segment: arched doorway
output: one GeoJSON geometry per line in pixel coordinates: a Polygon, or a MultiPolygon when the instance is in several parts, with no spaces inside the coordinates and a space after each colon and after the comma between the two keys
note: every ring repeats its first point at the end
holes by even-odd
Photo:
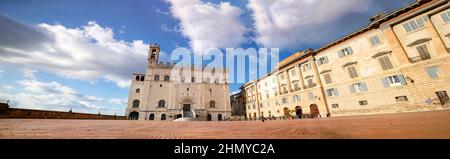
{"type": "Polygon", "coordinates": [[[139,113],[137,112],[131,112],[128,117],[129,120],[138,120],[139,118],[139,113]]]}
{"type": "Polygon", "coordinates": [[[161,116],[161,120],[166,120],[166,114],[162,114],[161,116]]]}
{"type": "Polygon", "coordinates": [[[319,112],[318,106],[316,104],[312,104],[311,106],[310,104],[311,117],[314,118],[318,117],[320,113],[319,112]]]}
{"type": "Polygon", "coordinates": [[[207,121],[211,121],[212,119],[212,118],[211,114],[207,114],[207,121]]]}
{"type": "Polygon", "coordinates": [[[149,120],[154,120],[155,116],[154,114],[150,114],[149,116],[149,120]]]}
{"type": "Polygon", "coordinates": [[[222,119],[222,114],[218,114],[218,121],[221,121],[222,119]]]}
{"type": "Polygon", "coordinates": [[[297,117],[302,118],[302,108],[299,106],[298,106],[295,108],[297,117]]]}

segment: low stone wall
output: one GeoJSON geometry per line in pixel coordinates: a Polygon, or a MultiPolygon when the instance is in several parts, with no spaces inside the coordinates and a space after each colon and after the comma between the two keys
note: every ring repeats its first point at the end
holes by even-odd
{"type": "Polygon", "coordinates": [[[67,112],[49,111],[37,110],[25,109],[9,108],[7,104],[0,103],[0,118],[13,118],[34,119],[80,119],[101,120],[123,120],[127,119],[123,116],[106,115],[92,114],[79,113],[67,112]]]}

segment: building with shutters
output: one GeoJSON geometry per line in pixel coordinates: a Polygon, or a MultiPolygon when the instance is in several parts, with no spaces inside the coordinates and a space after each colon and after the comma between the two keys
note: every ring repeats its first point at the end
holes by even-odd
{"type": "Polygon", "coordinates": [[[450,3],[446,0],[417,0],[416,2],[390,13],[381,13],[371,17],[369,25],[333,42],[325,45],[315,50],[309,49],[295,54],[280,62],[272,72],[264,77],[243,85],[243,89],[248,116],[255,118],[262,116],[307,117],[343,116],[422,111],[449,109],[450,105],[449,93],[450,87],[450,3]]]}
{"type": "Polygon", "coordinates": [[[199,67],[191,65],[176,65],[168,63],[163,63],[159,61],[160,47],[157,43],[149,46],[149,54],[146,74],[133,74],[128,100],[126,115],[128,119],[135,120],[174,120],[183,117],[207,121],[216,120],[223,120],[231,116],[231,111],[229,89],[229,83],[227,79],[228,70],[223,68],[219,68],[199,67]]]}

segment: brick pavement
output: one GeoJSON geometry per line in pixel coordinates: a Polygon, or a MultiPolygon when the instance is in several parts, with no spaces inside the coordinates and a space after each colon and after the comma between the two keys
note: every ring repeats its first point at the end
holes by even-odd
{"type": "Polygon", "coordinates": [[[260,122],[262,121],[210,122],[182,122],[160,121],[131,121],[109,120],[66,120],[44,119],[0,119],[0,139],[60,139],[64,138],[73,139],[95,138],[108,139],[261,139],[306,139],[323,138],[327,139],[360,138],[398,138],[402,139],[415,138],[450,138],[450,110],[444,111],[409,113],[379,115],[348,117],[295,120],[283,120],[260,122]]]}

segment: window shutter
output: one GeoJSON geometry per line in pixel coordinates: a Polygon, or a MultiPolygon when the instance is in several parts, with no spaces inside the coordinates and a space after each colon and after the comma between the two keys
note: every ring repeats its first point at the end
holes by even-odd
{"type": "Polygon", "coordinates": [[[349,54],[353,54],[353,52],[352,47],[348,47],[347,49],[348,49],[349,54]]]}
{"type": "Polygon", "coordinates": [[[389,80],[386,78],[382,78],[381,80],[383,84],[383,85],[385,88],[389,88],[390,86],[389,80]]]}
{"type": "Polygon", "coordinates": [[[321,61],[323,61],[319,59],[321,58],[317,59],[316,61],[319,66],[323,64],[321,61]]]}
{"type": "Polygon", "coordinates": [[[339,50],[338,53],[338,57],[340,58],[344,57],[344,51],[343,50],[339,50]]]}
{"type": "Polygon", "coordinates": [[[324,59],[324,63],[328,63],[329,61],[327,56],[325,56],[324,59]]]}
{"type": "Polygon", "coordinates": [[[435,79],[435,78],[439,78],[438,71],[438,67],[436,66],[432,67],[431,67],[427,69],[427,74],[428,72],[429,77],[435,79]]]}
{"type": "Polygon", "coordinates": [[[406,85],[407,84],[405,79],[403,75],[397,75],[402,85],[406,85]]]}
{"type": "Polygon", "coordinates": [[[408,32],[412,31],[412,29],[409,24],[410,23],[407,23],[403,24],[403,26],[407,33],[408,32]]]}
{"type": "Polygon", "coordinates": [[[336,96],[339,96],[339,92],[337,88],[333,88],[334,91],[336,96]]]}
{"type": "Polygon", "coordinates": [[[361,82],[360,84],[361,88],[361,91],[365,92],[369,91],[368,90],[367,86],[365,82],[361,82]]]}
{"type": "Polygon", "coordinates": [[[355,93],[356,92],[352,84],[350,86],[349,84],[349,89],[351,93],[355,93]]]}

